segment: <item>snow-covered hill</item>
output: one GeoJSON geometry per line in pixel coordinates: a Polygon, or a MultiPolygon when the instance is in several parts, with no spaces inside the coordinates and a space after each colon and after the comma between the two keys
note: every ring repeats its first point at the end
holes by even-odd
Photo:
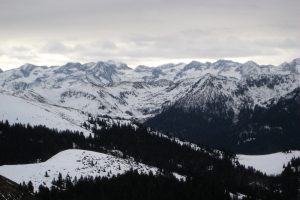
{"type": "Polygon", "coordinates": [[[247,167],[252,167],[255,169],[267,174],[268,175],[276,175],[280,174],[283,170],[283,166],[288,164],[292,158],[296,158],[300,157],[300,151],[293,151],[286,153],[280,152],[271,154],[261,155],[237,155],[238,160],[240,164],[244,165],[247,167]]]}
{"type": "MultiPolygon", "coordinates": [[[[64,179],[68,174],[72,180],[74,178],[86,177],[94,177],[98,176],[103,177],[110,177],[119,175],[131,170],[136,170],[140,173],[147,174],[151,173],[155,174],[159,173],[157,168],[148,166],[141,163],[138,163],[132,160],[119,158],[111,155],[83,150],[72,150],[66,150],[57,154],[45,162],[33,164],[15,165],[8,165],[0,166],[0,175],[4,176],[18,183],[32,181],[32,182],[36,191],[41,184],[48,187],[52,185],[51,183],[53,179],[58,177],[59,173],[61,173],[64,179]]],[[[179,178],[184,178],[176,174],[174,174],[179,178]]]]}
{"type": "Polygon", "coordinates": [[[39,102],[27,100],[23,98],[13,96],[2,93],[0,93],[0,120],[7,120],[11,123],[20,123],[34,125],[44,125],[50,128],[61,130],[70,129],[68,130],[83,132],[87,137],[90,133],[90,132],[80,127],[81,122],[87,120],[87,117],[77,110],[69,108],[60,107],[53,105],[48,104],[44,104],[39,102]]]}

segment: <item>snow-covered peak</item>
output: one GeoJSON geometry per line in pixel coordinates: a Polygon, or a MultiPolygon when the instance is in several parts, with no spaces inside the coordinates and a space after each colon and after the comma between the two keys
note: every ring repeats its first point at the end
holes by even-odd
{"type": "Polygon", "coordinates": [[[77,63],[70,62],[68,63],[67,63],[64,65],[59,68],[61,69],[65,69],[63,68],[67,69],[78,68],[80,69],[83,65],[81,63],[75,62],[77,63]]]}
{"type": "Polygon", "coordinates": [[[244,63],[243,64],[243,65],[255,67],[258,67],[258,64],[256,62],[252,61],[248,61],[244,63]]]}
{"type": "Polygon", "coordinates": [[[89,69],[88,69],[86,73],[86,77],[92,82],[97,85],[103,85],[112,84],[120,81],[120,77],[118,77],[118,75],[119,71],[123,69],[127,69],[127,65],[116,65],[115,63],[109,62],[105,62],[99,61],[101,62],[98,62],[89,69]]]}
{"type": "Polygon", "coordinates": [[[37,67],[36,65],[29,63],[25,63],[25,64],[19,67],[22,69],[24,69],[29,68],[27,69],[37,67]]]}
{"type": "Polygon", "coordinates": [[[28,77],[32,71],[36,69],[37,68],[46,68],[43,66],[39,66],[27,63],[27,64],[22,65],[19,69],[20,69],[20,71],[23,75],[24,77],[28,77]]]}
{"type": "Polygon", "coordinates": [[[126,64],[122,63],[120,63],[112,61],[102,62],[104,61],[100,61],[91,66],[91,69],[95,71],[101,71],[103,73],[107,72],[110,73],[114,71],[115,72],[125,70],[132,70],[126,64]]]}
{"type": "Polygon", "coordinates": [[[149,72],[153,70],[153,67],[151,67],[144,65],[139,65],[133,70],[136,72],[149,72]]]}
{"type": "Polygon", "coordinates": [[[292,63],[297,64],[295,65],[300,65],[300,58],[297,58],[293,60],[292,63]]]}
{"type": "Polygon", "coordinates": [[[127,64],[121,62],[117,62],[112,60],[108,60],[107,63],[111,65],[114,65],[117,69],[126,70],[130,70],[132,69],[128,67],[127,64]]]}
{"type": "Polygon", "coordinates": [[[70,74],[77,71],[82,70],[86,69],[85,68],[85,66],[84,66],[80,63],[72,63],[70,62],[54,70],[55,73],[61,73],[70,74]]]}
{"type": "Polygon", "coordinates": [[[236,63],[234,61],[230,60],[223,59],[218,59],[217,61],[213,62],[213,64],[224,63],[222,64],[231,63],[236,63]]]}
{"type": "Polygon", "coordinates": [[[155,68],[163,69],[167,69],[172,68],[176,65],[173,63],[168,63],[166,64],[160,65],[155,68]]]}
{"type": "Polygon", "coordinates": [[[235,62],[234,62],[230,60],[219,59],[221,60],[217,60],[217,61],[211,64],[215,67],[233,66],[235,65],[239,63],[235,62]]]}
{"type": "Polygon", "coordinates": [[[197,61],[193,61],[188,64],[184,66],[183,71],[186,71],[192,69],[198,70],[202,68],[200,67],[206,66],[202,63],[197,61]]]}
{"type": "Polygon", "coordinates": [[[241,65],[237,68],[236,67],[236,71],[240,73],[242,76],[246,77],[252,75],[262,74],[263,72],[261,67],[255,63],[253,62],[249,62],[249,61],[241,65]]]}
{"type": "Polygon", "coordinates": [[[300,58],[297,58],[295,59],[288,63],[289,62],[285,62],[280,65],[280,68],[283,70],[281,71],[287,72],[299,74],[300,72],[300,58]]]}
{"type": "Polygon", "coordinates": [[[235,96],[234,92],[237,88],[237,79],[229,78],[221,76],[216,76],[211,74],[207,74],[199,79],[183,97],[176,102],[176,107],[180,107],[186,110],[197,110],[208,111],[208,110],[212,111],[212,109],[216,108],[216,104],[221,104],[224,109],[230,109],[234,108],[234,101],[235,96]]]}

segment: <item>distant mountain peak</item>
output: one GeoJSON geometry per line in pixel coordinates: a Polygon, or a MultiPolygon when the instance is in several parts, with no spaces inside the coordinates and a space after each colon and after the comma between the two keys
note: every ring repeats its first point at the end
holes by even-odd
{"type": "Polygon", "coordinates": [[[25,70],[28,69],[33,68],[38,66],[33,64],[27,63],[26,63],[22,65],[21,64],[20,68],[25,70]]]}
{"type": "Polygon", "coordinates": [[[22,65],[18,68],[26,71],[31,71],[35,69],[36,68],[49,68],[47,66],[43,65],[37,65],[29,63],[26,63],[22,65]]]}
{"type": "Polygon", "coordinates": [[[167,64],[163,64],[156,67],[156,68],[165,69],[174,67],[176,65],[173,63],[165,63],[167,64]]]}
{"type": "Polygon", "coordinates": [[[64,65],[62,66],[72,66],[77,65],[75,66],[82,65],[81,63],[77,62],[69,62],[64,65]]]}
{"type": "Polygon", "coordinates": [[[300,58],[297,58],[293,60],[292,61],[291,63],[298,65],[300,65],[300,58]]]}
{"type": "Polygon", "coordinates": [[[252,61],[248,61],[246,62],[242,65],[255,66],[259,66],[256,62],[252,61]]]}
{"type": "Polygon", "coordinates": [[[194,68],[192,69],[197,69],[195,70],[202,68],[200,67],[205,65],[204,64],[200,62],[196,61],[191,61],[191,62],[186,65],[185,65],[183,70],[185,71],[194,68]]]}
{"type": "Polygon", "coordinates": [[[20,72],[26,77],[28,77],[34,69],[41,67],[43,66],[39,66],[28,63],[25,64],[20,67],[20,72]]]}
{"type": "Polygon", "coordinates": [[[300,58],[297,58],[295,59],[288,63],[289,62],[285,62],[280,65],[280,66],[284,72],[285,71],[286,71],[299,74],[300,72],[300,58]]]}
{"type": "Polygon", "coordinates": [[[134,71],[139,72],[152,71],[153,67],[151,67],[144,65],[138,65],[134,70],[134,71]]]}
{"type": "Polygon", "coordinates": [[[113,66],[114,66],[118,69],[132,69],[130,68],[129,68],[127,64],[121,62],[117,62],[112,60],[107,60],[109,61],[105,62],[113,66]]]}
{"type": "Polygon", "coordinates": [[[84,70],[85,68],[85,66],[80,63],[77,63],[69,62],[65,64],[66,65],[61,66],[54,70],[55,73],[59,73],[70,74],[77,71],[84,70]]]}
{"type": "Polygon", "coordinates": [[[218,60],[212,64],[214,65],[218,65],[231,64],[238,63],[231,60],[221,59],[220,59],[218,60]]]}

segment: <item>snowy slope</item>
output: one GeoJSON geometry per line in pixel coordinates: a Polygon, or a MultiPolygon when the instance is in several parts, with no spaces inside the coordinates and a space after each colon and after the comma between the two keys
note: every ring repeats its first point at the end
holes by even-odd
{"type": "MultiPolygon", "coordinates": [[[[148,174],[151,172],[154,174],[159,173],[157,168],[148,166],[128,159],[124,159],[118,158],[114,156],[95,152],[83,150],[66,150],[57,154],[45,162],[41,163],[20,165],[8,165],[0,166],[0,175],[4,176],[18,183],[25,181],[26,183],[31,180],[33,183],[35,190],[37,190],[39,185],[51,186],[51,182],[55,177],[57,179],[59,173],[61,173],[63,178],[69,175],[72,179],[76,177],[80,178],[81,176],[86,177],[90,176],[94,177],[98,176],[103,177],[109,177],[116,176],[120,174],[123,174],[131,169],[136,170],[140,173],[148,174]],[[46,171],[49,177],[45,177],[46,171]]],[[[176,175],[180,178],[182,176],[176,175]]]]}
{"type": "Polygon", "coordinates": [[[80,121],[84,121],[88,118],[79,112],[75,110],[71,109],[62,108],[46,104],[43,104],[36,102],[29,101],[24,99],[0,93],[0,120],[7,120],[11,123],[18,123],[34,125],[44,125],[48,127],[60,130],[64,130],[68,129],[74,131],[78,131],[83,132],[87,137],[90,133],[90,132],[80,127],[80,121]]]}
{"type": "Polygon", "coordinates": [[[237,155],[238,160],[240,164],[244,165],[247,167],[252,167],[255,169],[267,174],[268,175],[276,175],[280,174],[283,170],[283,166],[287,164],[291,159],[295,157],[295,158],[300,157],[300,151],[292,151],[288,153],[282,153],[282,152],[270,154],[262,155],[237,155]]]}

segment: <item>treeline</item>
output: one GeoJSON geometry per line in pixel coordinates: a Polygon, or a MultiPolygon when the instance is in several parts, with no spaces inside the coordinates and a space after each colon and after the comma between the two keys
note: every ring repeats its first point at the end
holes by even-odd
{"type": "MultiPolygon", "coordinates": [[[[221,184],[215,184],[215,182],[209,179],[197,178],[188,178],[184,181],[180,181],[171,174],[167,173],[159,175],[154,175],[151,173],[148,175],[140,174],[136,171],[130,171],[117,177],[113,176],[112,178],[100,177],[82,177],[78,179],[76,177],[72,180],[68,175],[64,180],[60,174],[52,183],[54,185],[50,188],[41,185],[35,195],[38,200],[73,200],[112,199],[137,200],[141,199],[150,200],[154,199],[158,200],[171,199],[175,200],[178,199],[219,199],[237,199],[238,193],[235,194],[230,192],[221,184]]],[[[269,188],[273,190],[273,195],[268,195],[261,192],[253,196],[244,196],[244,200],[264,199],[281,200],[293,200],[300,199],[299,186],[300,188],[300,158],[296,159],[293,159],[285,168],[283,172],[280,176],[273,180],[273,185],[280,185],[280,188],[269,188]]],[[[30,181],[27,185],[19,185],[26,191],[33,192],[32,184],[30,181]]]]}
{"type": "MultiPolygon", "coordinates": [[[[213,151],[205,148],[201,151],[195,151],[187,146],[183,146],[166,138],[151,135],[147,129],[143,127],[135,127],[123,125],[114,125],[110,127],[99,129],[94,128],[94,137],[89,137],[85,138],[82,133],[66,131],[60,131],[48,129],[42,126],[26,126],[18,124],[11,125],[7,122],[0,122],[0,164],[30,163],[39,160],[43,161],[63,150],[73,148],[77,148],[106,153],[112,152],[112,150],[119,150],[123,152],[123,157],[133,157],[136,161],[160,168],[166,172],[177,172],[193,179],[202,180],[202,184],[208,184],[221,189],[225,191],[238,192],[252,197],[255,199],[280,199],[283,185],[278,177],[269,177],[252,169],[246,169],[233,161],[234,155],[229,153],[224,153],[220,156],[213,151]]],[[[99,126],[98,121],[104,122],[98,119],[91,119],[88,125],[94,127],[99,126]]]]}
{"type": "Polygon", "coordinates": [[[54,182],[54,186],[49,189],[41,185],[36,196],[38,200],[85,200],[104,199],[108,200],[112,199],[133,200],[170,200],[168,199],[179,200],[185,199],[194,200],[205,199],[209,200],[222,199],[229,199],[229,193],[225,191],[225,189],[216,185],[208,180],[196,179],[189,179],[182,183],[172,176],[164,175],[154,176],[153,174],[147,175],[140,174],[134,171],[131,171],[117,177],[107,178],[83,178],[73,181],[67,178],[63,180],[59,179],[54,182]]]}
{"type": "Polygon", "coordinates": [[[300,158],[293,158],[284,169],[284,170],[280,176],[279,178],[280,180],[282,197],[283,196],[287,199],[300,199],[300,158]]]}
{"type": "Polygon", "coordinates": [[[80,148],[87,148],[87,140],[82,133],[77,132],[65,131],[60,131],[47,128],[44,126],[32,126],[28,125],[16,124],[10,125],[7,120],[6,122],[0,122],[0,165],[7,164],[20,164],[44,161],[48,159],[57,153],[63,150],[73,148],[75,144],[80,144],[80,148]]]}
{"type": "MultiPolygon", "coordinates": [[[[151,200],[154,199],[174,199],[172,200],[181,199],[235,199],[239,195],[229,192],[222,184],[217,184],[210,179],[196,178],[188,178],[184,181],[180,181],[173,176],[172,174],[168,173],[158,175],[154,175],[151,173],[148,175],[140,174],[136,171],[130,171],[117,177],[113,176],[112,178],[100,177],[85,177],[70,179],[72,178],[68,176],[63,179],[60,173],[57,178],[52,181],[53,186],[50,188],[41,185],[35,195],[38,200],[59,200],[108,199],[128,199],[132,200],[147,199],[151,200]]],[[[299,191],[300,165],[300,158],[294,159],[286,166],[284,171],[273,183],[273,185],[281,185],[280,190],[276,191],[277,188],[269,188],[273,190],[273,195],[265,194],[261,192],[253,196],[246,196],[242,199],[249,200],[257,199],[288,200],[294,200],[299,199],[300,195],[299,191]]],[[[33,190],[31,182],[26,185],[21,185],[21,188],[26,191],[32,192],[33,190]]]]}

